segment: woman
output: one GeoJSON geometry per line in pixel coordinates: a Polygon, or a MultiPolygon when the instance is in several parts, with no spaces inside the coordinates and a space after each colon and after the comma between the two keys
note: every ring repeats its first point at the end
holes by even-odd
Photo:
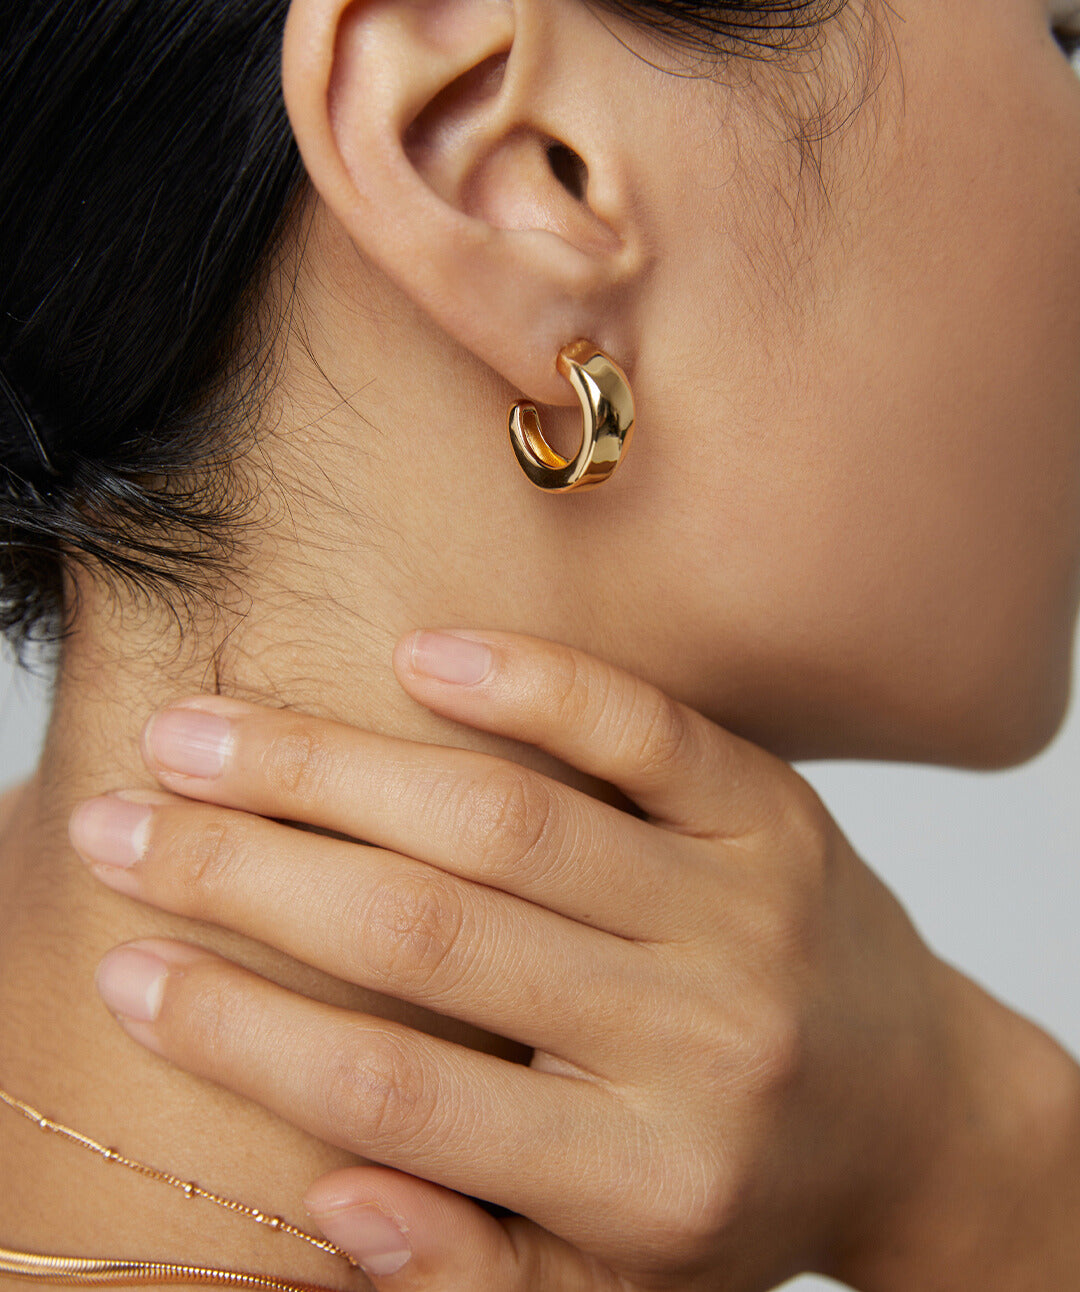
{"type": "Polygon", "coordinates": [[[1080,553],[1079,83],[1068,61],[1074,5],[1035,0],[875,3],[504,0],[38,3],[3,18],[1,255],[6,625],[17,641],[63,629],[51,726],[39,772],[5,801],[0,992],[4,1288],[72,1273],[44,1256],[126,1258],[144,1281],[200,1282],[199,1268],[240,1270],[249,1285],[459,1289],[762,1288],[815,1268],[860,1288],[1073,1287],[1080,1254],[1080,1069],[1051,1039],[935,958],[784,759],[842,755],[1007,766],[1044,746],[1065,712],[1080,553]],[[603,385],[585,484],[569,479],[591,375],[603,385]],[[506,442],[507,407],[524,396],[544,408],[520,414],[516,454],[506,442]]]}

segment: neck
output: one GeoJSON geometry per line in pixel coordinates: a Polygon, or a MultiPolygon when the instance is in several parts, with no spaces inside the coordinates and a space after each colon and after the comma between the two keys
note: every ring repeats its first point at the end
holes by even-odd
{"type": "MultiPolygon", "coordinates": [[[[129,1040],[105,1012],[92,985],[95,965],[107,948],[132,937],[159,935],[196,941],[310,997],[394,1019],[522,1063],[530,1057],[525,1048],[395,999],[329,978],[228,931],[167,915],[107,891],[90,877],[66,840],[66,820],[76,801],[111,788],[153,785],[137,753],[139,731],[152,712],[170,697],[208,689],[334,715],[371,730],[481,749],[516,758],[606,798],[605,789],[534,751],[438,720],[400,691],[389,665],[392,644],[405,622],[401,607],[370,620],[393,626],[356,633],[351,649],[339,640],[330,648],[312,639],[308,598],[296,599],[309,625],[251,611],[246,631],[231,635],[233,669],[212,671],[204,653],[168,666],[128,632],[126,655],[102,647],[108,633],[79,634],[66,646],[44,755],[36,776],[20,791],[0,846],[0,1085],[52,1117],[135,1158],[310,1229],[298,1200],[315,1175],[352,1160],[246,1101],[170,1066],[129,1040]],[[269,647],[272,631],[287,646],[269,647]]],[[[0,1160],[11,1165],[21,1188],[0,1223],[0,1245],[49,1253],[111,1256],[225,1265],[342,1286],[357,1279],[340,1260],[101,1161],[0,1109],[0,1160]]],[[[442,590],[426,607],[416,588],[416,609],[407,624],[467,622],[467,615],[453,615],[442,590]]]]}
{"type": "MultiPolygon", "coordinates": [[[[64,644],[46,747],[37,775],[22,788],[0,835],[0,1085],[52,1117],[135,1158],[310,1229],[298,1198],[317,1174],[353,1160],[250,1103],[170,1066],[128,1039],[106,1013],[93,988],[93,968],[106,949],[126,939],[159,934],[199,942],[311,997],[394,1019],[524,1063],[524,1048],[405,1003],[324,976],[227,931],[174,918],[107,891],[89,876],[67,842],[66,820],[77,801],[109,789],[153,785],[138,755],[139,730],[155,708],[179,695],[211,690],[328,715],[383,733],[480,749],[520,760],[605,798],[613,792],[538,752],[437,719],[404,694],[390,670],[391,648],[402,631],[421,626],[488,626],[574,639],[573,625],[559,605],[582,604],[573,594],[562,602],[528,579],[527,553],[542,550],[560,556],[575,534],[528,531],[563,523],[549,508],[531,511],[526,483],[482,454],[483,470],[504,474],[497,486],[469,469],[470,438],[447,435],[440,458],[417,435],[393,435],[394,457],[383,454],[394,426],[420,425],[432,396],[418,376],[410,391],[416,406],[387,411],[359,449],[360,426],[334,412],[337,395],[312,411],[316,387],[290,432],[262,445],[272,462],[266,478],[291,489],[287,519],[265,525],[250,560],[241,613],[218,608],[211,625],[178,641],[167,622],[107,594],[89,579],[79,588],[77,628],[64,644]],[[450,481],[471,481],[465,497],[450,481]]],[[[226,1265],[342,1286],[367,1286],[341,1260],[102,1161],[0,1109],[0,1158],[20,1187],[0,1219],[0,1245],[42,1252],[226,1265]]],[[[416,336],[387,336],[386,312],[372,311],[383,333],[367,339],[374,356],[383,344],[408,354],[416,336]]],[[[362,376],[323,355],[338,390],[359,388],[362,376]]],[[[489,392],[491,418],[505,417],[502,390],[489,392]]],[[[302,388],[289,355],[283,390],[302,388]]]]}

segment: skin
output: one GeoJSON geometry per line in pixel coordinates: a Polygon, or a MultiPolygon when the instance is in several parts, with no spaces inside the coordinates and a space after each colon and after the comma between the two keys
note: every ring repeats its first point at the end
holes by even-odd
{"type": "MultiPolygon", "coordinates": [[[[739,1179],[761,1180],[762,1162],[799,1162],[786,1211],[711,1209],[687,1241],[752,1287],[806,1261],[829,1265],[859,1287],[986,1285],[989,1252],[997,1287],[1035,1278],[1032,1252],[1061,1261],[1032,1286],[1063,1285],[1076,1264],[1075,1066],[1046,1037],[939,965],[776,758],[884,756],[993,767],[1024,759],[1048,741],[1064,714],[1080,555],[1080,299],[1080,84],[1049,32],[1058,11],[1034,0],[911,0],[864,38],[851,18],[831,28],[816,78],[669,76],[680,60],[624,21],[601,23],[577,1],[348,6],[331,0],[293,0],[282,62],[287,104],[313,187],[265,293],[276,308],[296,271],[297,299],[249,471],[264,505],[234,580],[176,641],[165,614],[72,571],[80,613],[62,659],[42,768],[13,801],[0,849],[0,1041],[6,1085],[88,1132],[115,1139],[121,1093],[125,1150],[307,1222],[298,1201],[316,1175],[350,1166],[366,1146],[297,1116],[291,1099],[208,1072],[182,1026],[158,1047],[195,1078],[113,1027],[94,996],[92,972],[105,950],[133,936],[192,941],[288,991],[526,1064],[530,1047],[490,1025],[447,1016],[299,954],[304,918],[279,935],[186,922],[200,912],[155,911],[95,882],[66,837],[75,803],[107,790],[159,785],[139,753],[143,723],[166,702],[208,690],[335,719],[382,735],[460,747],[523,765],[641,825],[641,807],[615,777],[610,749],[568,750],[566,729],[536,741],[527,727],[557,690],[490,727],[417,694],[390,665],[395,640],[418,625],[510,630],[560,642],[623,669],[723,730],[769,751],[749,774],[758,795],[804,844],[753,830],[773,910],[803,891],[791,868],[837,858],[839,909],[815,927],[845,946],[855,926],[903,946],[893,965],[785,979],[784,956],[763,967],[753,996],[805,1021],[820,1000],[842,1017],[857,985],[873,1018],[884,1001],[923,1001],[890,1030],[886,1054],[914,1039],[881,1180],[863,1180],[882,1075],[872,1064],[854,1090],[866,1102],[819,1208],[806,1208],[821,1179],[811,1129],[849,1064],[843,1028],[814,1057],[806,1087],[766,1065],[768,1105],[741,1103],[739,1179]],[[580,415],[553,357],[574,336],[590,336],[627,370],[639,412],[634,444],[612,481],[584,496],[546,497],[526,485],[506,444],[506,406],[523,396],[537,400],[552,443],[570,449],[580,415]],[[794,87],[838,120],[870,84],[862,109],[820,145],[821,191],[785,134],[794,87]],[[576,151],[588,171],[584,196],[569,192],[544,161],[551,138],[576,151]],[[925,1158],[926,1091],[934,1091],[940,1155],[925,1158]],[[471,67],[507,56],[504,76],[466,78],[471,67]],[[840,1225],[844,1196],[866,1183],[857,1217],[840,1225]]],[[[35,1246],[99,1252],[104,1232],[123,1254],[225,1261],[343,1286],[340,1264],[313,1252],[288,1252],[257,1227],[166,1197],[148,1228],[146,1181],[115,1178],[10,1120],[0,1127],[0,1155],[20,1173],[3,1240],[35,1246]]],[[[476,1210],[439,1212],[443,1193],[412,1183],[431,1230],[495,1243],[476,1210]]],[[[645,1253],[626,1278],[687,1277],[683,1249],[645,1253]]],[[[695,814],[728,801],[716,785],[693,794],[695,814]]],[[[741,946],[752,947],[754,919],[740,906],[741,946]]],[[[714,946],[718,981],[732,969],[714,946]]],[[[672,1079],[653,1071],[654,1099],[672,1079]]],[[[732,1123],[703,1121],[726,1140],[732,1123]]],[[[254,810],[281,816],[278,797],[254,810]]]]}
{"type": "Polygon", "coordinates": [[[639,809],[627,813],[500,759],[367,734],[339,724],[207,696],[155,717],[143,735],[144,757],[162,785],[200,803],[150,791],[89,800],[71,817],[71,840],[96,877],[117,892],[260,939],[346,981],[380,988],[534,1047],[527,1068],[369,1017],[313,1004],[194,946],[148,939],[113,950],[98,967],[98,988],[128,1035],[154,1052],[234,1089],[380,1166],[345,1169],[314,1183],[304,1203],[322,1231],[358,1261],[379,1289],[683,1289],[687,1292],[768,1288],[811,1268],[864,1288],[1012,1286],[1073,1285],[1080,1209],[1080,1069],[1044,1035],[1001,1008],[929,952],[894,899],[852,851],[813,792],[791,768],[630,675],[568,648],[508,634],[465,634],[485,652],[476,677],[461,677],[460,640],[450,637],[452,673],[425,671],[441,638],[411,633],[394,654],[401,684],[430,707],[483,729],[513,734],[617,785],[639,809]],[[461,1196],[484,1197],[520,1214],[503,1223],[461,1196]],[[319,848],[280,819],[335,832],[319,848]],[[372,1211],[396,1227],[371,1240],[372,1211]],[[989,1100],[982,1068],[995,1068],[989,1100]]]}

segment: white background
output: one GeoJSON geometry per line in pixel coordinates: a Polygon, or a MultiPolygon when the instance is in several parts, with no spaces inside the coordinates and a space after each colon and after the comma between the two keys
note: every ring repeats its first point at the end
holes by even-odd
{"type": "MultiPolygon", "coordinates": [[[[1075,1053],[1080,1053],[1080,958],[1073,924],[1080,905],[1080,713],[1075,705],[1065,726],[1049,749],[1020,769],[989,774],[882,764],[816,763],[800,767],[822,795],[858,850],[898,893],[933,947],[1012,1005],[1044,1024],[1075,1053]]],[[[45,688],[0,659],[0,785],[26,774],[35,761],[46,714],[45,688]]],[[[821,1279],[804,1279],[790,1286],[792,1292],[810,1292],[835,1286],[821,1279]]],[[[1074,675],[1080,692],[1080,654],[1074,675]]]]}

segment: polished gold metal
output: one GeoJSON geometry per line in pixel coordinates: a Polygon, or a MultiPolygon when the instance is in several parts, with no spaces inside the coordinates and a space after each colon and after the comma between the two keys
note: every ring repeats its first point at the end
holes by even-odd
{"type": "Polygon", "coordinates": [[[557,360],[557,369],[572,385],[581,403],[584,425],[582,444],[573,460],[567,460],[552,449],[543,436],[536,407],[531,401],[517,401],[510,407],[509,434],[518,461],[531,483],[550,493],[594,488],[609,478],[629,448],[635,417],[633,396],[625,373],[610,357],[587,340],[580,339],[561,348],[557,360]]]}
{"type": "Polygon", "coordinates": [[[334,1288],[254,1273],[164,1262],[51,1256],[10,1250],[0,1247],[0,1275],[66,1286],[129,1286],[155,1284],[213,1285],[256,1289],[260,1292],[339,1292],[334,1288]]]}
{"type": "MultiPolygon", "coordinates": [[[[264,1289],[268,1292],[331,1292],[320,1285],[295,1282],[263,1275],[162,1262],[51,1256],[17,1251],[0,1247],[0,1274],[57,1283],[101,1285],[159,1283],[213,1283],[264,1289]]],[[[298,1227],[278,1215],[272,1215],[132,1158],[48,1117],[35,1108],[0,1088],[0,1102],[42,1129],[90,1151],[108,1163],[113,1163],[180,1191],[189,1199],[199,1198],[279,1232],[304,1241],[319,1250],[340,1257],[356,1268],[356,1264],[343,1249],[298,1227]]]]}

